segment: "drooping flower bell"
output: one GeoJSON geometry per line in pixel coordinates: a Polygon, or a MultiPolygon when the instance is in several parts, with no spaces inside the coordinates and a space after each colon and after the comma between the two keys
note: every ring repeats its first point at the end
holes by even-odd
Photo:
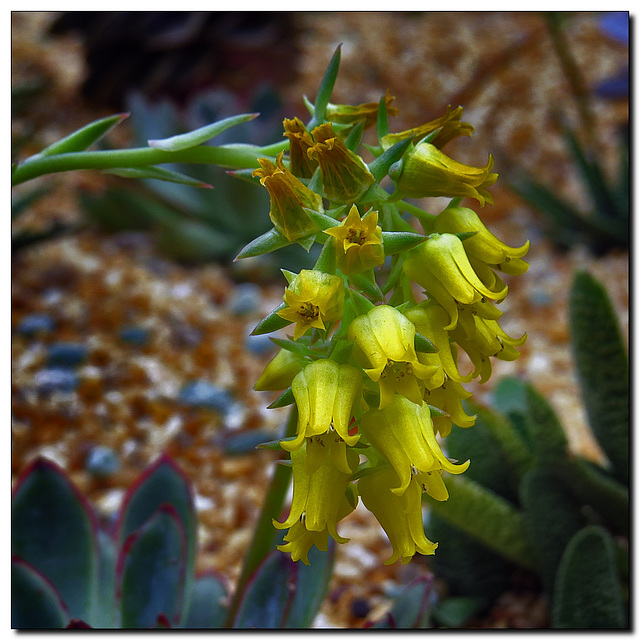
{"type": "Polygon", "coordinates": [[[463,464],[457,465],[448,460],[442,451],[436,439],[429,408],[426,403],[416,404],[399,395],[395,395],[392,402],[382,410],[371,410],[364,414],[360,423],[360,431],[375,448],[384,455],[394,468],[399,480],[399,485],[390,489],[395,495],[402,495],[410,485],[413,476],[420,472],[427,473],[444,470],[456,474],[462,473],[469,467],[469,460],[463,464]]]}
{"type": "Polygon", "coordinates": [[[405,131],[384,135],[380,141],[383,150],[386,150],[398,142],[411,137],[416,145],[426,136],[440,129],[436,136],[431,140],[431,144],[441,149],[451,140],[463,135],[470,136],[474,131],[474,127],[468,123],[460,121],[464,109],[460,106],[453,108],[448,104],[445,114],[439,118],[414,128],[405,131]]]}
{"type": "Polygon", "coordinates": [[[253,177],[260,177],[260,183],[267,188],[270,196],[270,217],[275,229],[291,242],[297,242],[320,231],[303,209],[307,208],[321,213],[324,211],[321,197],[307,187],[287,169],[282,160],[283,151],[277,157],[275,166],[270,160],[263,158],[257,159],[262,167],[253,172],[253,177]]]}
{"type": "Polygon", "coordinates": [[[285,538],[291,546],[278,546],[280,550],[289,551],[299,557],[304,557],[316,539],[326,540],[326,534],[330,535],[339,543],[348,542],[337,533],[337,523],[356,508],[357,498],[354,488],[350,483],[351,476],[358,466],[359,457],[356,451],[347,448],[345,443],[334,433],[328,433],[323,435],[305,439],[303,445],[291,453],[293,477],[293,497],[289,515],[283,523],[273,520],[273,525],[279,529],[291,528],[289,536],[285,538]],[[345,467],[337,467],[336,460],[344,460],[345,467]],[[317,534],[309,536],[300,530],[300,523],[307,532],[317,534]]]}
{"type": "Polygon", "coordinates": [[[309,364],[294,377],[291,386],[298,410],[297,437],[293,440],[280,442],[285,450],[292,451],[300,447],[306,437],[321,435],[330,431],[335,431],[341,439],[351,446],[358,441],[359,435],[350,436],[348,432],[350,420],[354,412],[354,406],[360,401],[362,386],[362,376],[360,370],[348,364],[340,364],[330,359],[320,359],[309,364]]]}
{"type": "Polygon", "coordinates": [[[327,324],[342,318],[344,306],[344,285],[341,277],[315,270],[309,270],[303,269],[291,279],[285,291],[283,298],[287,306],[276,313],[281,317],[296,324],[294,331],[294,340],[298,339],[312,328],[325,329],[327,324]]]}
{"type": "Polygon", "coordinates": [[[310,158],[317,161],[321,169],[325,194],[328,199],[337,203],[352,203],[357,201],[376,180],[370,172],[362,159],[347,148],[342,140],[337,136],[330,123],[325,123],[313,129],[311,133],[315,144],[307,152],[310,158]]]}
{"type": "Polygon", "coordinates": [[[471,266],[462,242],[456,235],[446,233],[444,234],[433,234],[424,242],[410,252],[404,262],[403,267],[405,274],[413,281],[419,284],[449,313],[450,323],[444,328],[449,331],[456,326],[458,314],[457,303],[468,305],[482,301],[483,297],[493,300],[501,300],[507,295],[506,285],[499,291],[492,291],[482,282],[471,266]]]}
{"type": "Polygon", "coordinates": [[[346,275],[354,275],[381,265],[385,259],[381,228],[378,224],[378,211],[371,210],[361,218],[356,205],[352,205],[348,215],[339,226],[325,229],[325,233],[337,239],[337,252],[336,259],[338,268],[346,275]]]}
{"type": "Polygon", "coordinates": [[[385,466],[379,470],[358,479],[358,490],[366,508],[372,512],[386,533],[392,546],[392,556],[384,563],[388,565],[400,559],[403,565],[408,563],[415,554],[433,555],[438,544],[430,541],[425,535],[422,516],[421,487],[416,483],[411,483],[403,495],[399,496],[389,490],[399,483],[398,477],[393,467],[385,466]]]}
{"type": "Polygon", "coordinates": [[[436,416],[432,418],[434,429],[440,436],[445,437],[449,435],[452,429],[453,424],[463,428],[467,428],[475,425],[476,415],[467,415],[462,404],[462,400],[470,398],[472,393],[468,391],[459,383],[452,380],[448,380],[441,386],[437,388],[425,390],[425,402],[447,413],[447,416],[436,416]]]}
{"type": "Polygon", "coordinates": [[[413,198],[436,197],[471,197],[479,201],[482,207],[487,202],[493,204],[493,199],[487,189],[496,182],[499,174],[491,172],[494,162],[490,155],[486,167],[474,167],[457,162],[445,154],[433,144],[423,142],[408,151],[403,158],[391,167],[389,174],[403,196],[413,198]]]}
{"type": "Polygon", "coordinates": [[[374,306],[367,314],[356,317],[349,326],[348,337],[354,344],[354,358],[371,380],[379,384],[380,394],[379,409],[383,408],[390,404],[396,391],[413,402],[421,404],[424,381],[429,379],[439,370],[439,365],[425,365],[419,361],[415,349],[415,326],[398,310],[388,305],[374,306]]]}
{"type": "Polygon", "coordinates": [[[475,232],[475,234],[464,241],[464,246],[467,254],[480,260],[496,269],[511,275],[520,275],[527,270],[528,264],[521,259],[529,250],[530,242],[528,241],[520,247],[511,247],[498,239],[487,229],[476,212],[468,208],[460,207],[448,207],[435,217],[434,224],[434,231],[441,233],[464,233],[475,232]]]}
{"type": "Polygon", "coordinates": [[[290,171],[296,176],[300,178],[310,178],[319,164],[308,156],[307,152],[314,144],[313,140],[302,121],[295,116],[293,119],[284,119],[283,123],[284,131],[284,136],[289,139],[289,155],[290,171]]]}

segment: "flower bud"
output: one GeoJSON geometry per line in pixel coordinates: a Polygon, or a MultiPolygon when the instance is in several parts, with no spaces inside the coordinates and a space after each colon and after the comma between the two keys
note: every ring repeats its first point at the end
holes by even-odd
{"type": "Polygon", "coordinates": [[[254,177],[260,177],[260,183],[267,188],[270,196],[271,203],[269,215],[276,230],[291,242],[296,242],[320,231],[306,213],[305,208],[320,212],[324,211],[321,197],[309,189],[286,168],[282,160],[283,151],[277,157],[275,166],[270,160],[263,158],[257,159],[261,166],[252,173],[254,177]]]}
{"type": "Polygon", "coordinates": [[[406,153],[403,159],[392,165],[389,174],[400,192],[406,197],[416,198],[433,197],[469,197],[477,199],[483,207],[486,202],[493,203],[493,199],[486,189],[496,182],[499,174],[490,172],[493,167],[493,159],[490,155],[486,166],[482,168],[468,166],[453,160],[432,144],[422,142],[406,153]]]}
{"type": "Polygon", "coordinates": [[[330,123],[324,123],[311,131],[315,145],[307,150],[309,158],[318,162],[322,172],[323,184],[326,197],[330,200],[339,203],[354,203],[365,193],[375,180],[362,159],[347,148],[334,131],[330,123]]]}
{"type": "Polygon", "coordinates": [[[311,328],[325,329],[328,323],[342,318],[344,306],[344,285],[341,277],[314,270],[307,270],[303,269],[291,281],[285,291],[283,298],[287,306],[276,312],[281,318],[296,323],[294,331],[294,341],[302,336],[311,328]]]}
{"type": "Polygon", "coordinates": [[[354,275],[381,265],[385,259],[381,227],[377,225],[378,219],[378,212],[372,209],[361,219],[357,206],[353,205],[344,221],[338,226],[325,229],[325,233],[337,239],[337,267],[346,275],[354,275]]]}

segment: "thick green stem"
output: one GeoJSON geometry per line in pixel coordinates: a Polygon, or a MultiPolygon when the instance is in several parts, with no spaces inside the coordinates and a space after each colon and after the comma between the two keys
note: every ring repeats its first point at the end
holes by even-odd
{"type": "MultiPolygon", "coordinates": [[[[248,582],[250,578],[267,554],[274,549],[277,532],[272,523],[273,518],[279,517],[284,503],[284,499],[291,479],[291,467],[276,463],[274,474],[266,494],[262,509],[254,530],[253,538],[246,552],[242,569],[231,604],[230,604],[225,623],[225,628],[231,628],[237,613],[248,582]]],[[[294,436],[296,432],[298,413],[295,405],[293,405],[287,424],[285,437],[294,436]]]]}
{"type": "Polygon", "coordinates": [[[257,159],[266,156],[273,156],[288,147],[288,140],[276,144],[263,147],[250,145],[200,146],[172,152],[150,147],[119,150],[106,150],[66,153],[49,156],[35,155],[15,167],[12,176],[12,187],[45,174],[85,169],[98,170],[121,168],[130,168],[169,163],[183,163],[212,164],[232,169],[240,169],[255,168],[259,166],[257,159]]]}

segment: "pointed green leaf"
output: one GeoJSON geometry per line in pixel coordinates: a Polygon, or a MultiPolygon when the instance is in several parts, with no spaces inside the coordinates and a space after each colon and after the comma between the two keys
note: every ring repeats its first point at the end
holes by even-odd
{"type": "Polygon", "coordinates": [[[102,119],[97,120],[85,126],[42,150],[38,155],[43,156],[49,156],[64,153],[84,151],[85,150],[105,135],[116,126],[130,116],[126,113],[112,115],[102,119]]]}
{"type": "Polygon", "coordinates": [[[351,285],[364,294],[375,301],[380,302],[384,300],[384,296],[376,282],[372,271],[349,275],[348,279],[351,285]]]}
{"type": "Polygon", "coordinates": [[[615,544],[610,535],[601,527],[593,525],[584,528],[577,533],[570,542],[563,555],[558,569],[554,592],[555,594],[552,611],[552,629],[628,629],[628,615],[623,601],[618,572],[616,567],[615,544]]]}
{"type": "Polygon", "coordinates": [[[61,629],[66,627],[70,619],[64,603],[55,587],[45,577],[29,564],[17,557],[13,557],[11,564],[11,629],[61,629]]]}
{"type": "Polygon", "coordinates": [[[449,413],[437,407],[431,406],[433,405],[429,405],[430,415],[432,418],[437,417],[450,417],[449,413]]]}
{"type": "Polygon", "coordinates": [[[310,352],[309,347],[304,343],[300,341],[301,340],[296,341],[289,339],[271,338],[271,341],[278,346],[300,356],[308,356],[310,352]]]}
{"type": "Polygon", "coordinates": [[[355,124],[347,136],[345,140],[345,146],[351,151],[356,154],[357,154],[362,138],[363,133],[364,129],[364,121],[361,121],[355,124]]]}
{"type": "Polygon", "coordinates": [[[196,551],[197,520],[190,481],[169,456],[163,454],[149,467],[144,472],[128,490],[122,507],[118,529],[118,539],[120,545],[150,520],[162,505],[169,505],[176,511],[184,531],[187,557],[186,572],[184,577],[186,591],[189,595],[194,574],[196,551]]]}
{"type": "Polygon", "coordinates": [[[275,400],[271,404],[267,406],[267,409],[279,408],[293,404],[295,401],[291,387],[289,387],[275,400]]]}
{"type": "Polygon", "coordinates": [[[326,120],[326,110],[329,103],[338,72],[340,63],[341,49],[341,43],[336,49],[321,81],[314,105],[313,117],[306,128],[310,130],[314,128],[326,120]]]}
{"type": "Polygon", "coordinates": [[[336,553],[336,542],[330,538],[327,551],[322,551],[314,546],[310,549],[308,556],[310,565],[305,565],[299,562],[297,566],[297,573],[293,598],[289,608],[286,613],[283,628],[290,629],[305,629],[311,626],[326,596],[332,576],[336,553]]]}
{"type": "Polygon", "coordinates": [[[268,555],[255,572],[248,583],[232,628],[253,629],[279,629],[283,627],[286,613],[293,598],[293,594],[289,584],[296,578],[297,570],[297,564],[293,563],[288,555],[276,550],[268,555]]]}
{"type": "Polygon", "coordinates": [[[598,442],[613,465],[618,478],[625,483],[629,480],[629,377],[628,360],[616,315],[605,288],[586,272],[579,272],[574,278],[569,299],[569,321],[572,350],[590,426],[598,442]]]}
{"type": "Polygon", "coordinates": [[[224,579],[214,571],[209,571],[196,577],[193,587],[190,609],[182,628],[191,629],[210,629],[223,627],[226,614],[225,602],[228,597],[224,579]]]}
{"type": "Polygon", "coordinates": [[[371,309],[374,307],[374,304],[367,298],[358,292],[353,289],[349,289],[348,291],[356,316],[364,315],[371,309]]]}
{"type": "Polygon", "coordinates": [[[245,258],[258,256],[269,253],[291,244],[291,242],[274,228],[273,228],[253,240],[242,249],[235,258],[234,261],[245,258]]]}
{"type": "Polygon", "coordinates": [[[414,346],[416,351],[423,353],[437,353],[438,349],[429,339],[417,332],[416,332],[414,340],[414,346]]]}
{"type": "Polygon", "coordinates": [[[281,329],[291,324],[291,321],[285,319],[278,315],[277,311],[284,309],[287,305],[283,302],[266,316],[263,320],[260,321],[252,331],[250,335],[261,335],[281,329]]]}
{"type": "Polygon", "coordinates": [[[94,517],[87,502],[60,467],[43,458],[38,458],[20,476],[13,496],[11,518],[11,534],[12,552],[31,565],[54,585],[67,607],[71,617],[85,619],[90,615],[94,599],[97,593],[98,567],[94,517]]]}
{"type": "Polygon", "coordinates": [[[383,231],[382,236],[384,247],[385,255],[391,255],[408,250],[419,245],[427,239],[427,236],[418,233],[400,232],[388,232],[383,231]]]}
{"type": "Polygon", "coordinates": [[[398,161],[403,155],[413,141],[409,138],[395,144],[374,160],[368,167],[370,172],[374,177],[376,182],[378,183],[387,175],[391,165],[398,161]]]}
{"type": "Polygon", "coordinates": [[[323,231],[330,228],[338,226],[341,223],[334,218],[328,215],[311,209],[305,208],[304,210],[312,221],[319,229],[323,231]]]}
{"type": "Polygon", "coordinates": [[[332,237],[328,237],[314,266],[314,269],[330,274],[334,275],[336,271],[336,239],[332,237]]]}
{"type": "Polygon", "coordinates": [[[127,538],[121,550],[118,562],[118,598],[120,602],[121,624],[123,628],[149,628],[154,626],[160,615],[164,614],[172,626],[178,625],[183,614],[185,581],[187,562],[187,548],[186,533],[180,517],[175,508],[165,503],[149,520],[127,538]]]}
{"type": "Polygon", "coordinates": [[[446,483],[449,493],[449,500],[441,502],[426,497],[432,511],[461,530],[479,541],[503,557],[526,568],[533,568],[532,552],[522,516],[511,504],[493,492],[472,481],[460,476],[446,476],[446,483]]]}
{"type": "Polygon", "coordinates": [[[148,140],[149,146],[166,151],[178,151],[191,148],[207,142],[233,126],[255,119],[259,114],[255,113],[233,116],[205,126],[193,131],[186,133],[159,140],[148,140]]]}
{"type": "Polygon", "coordinates": [[[146,166],[148,167],[130,168],[119,168],[104,170],[102,173],[130,179],[156,179],[168,182],[177,183],[200,188],[213,189],[213,186],[200,180],[191,177],[178,172],[155,166],[146,166]]]}

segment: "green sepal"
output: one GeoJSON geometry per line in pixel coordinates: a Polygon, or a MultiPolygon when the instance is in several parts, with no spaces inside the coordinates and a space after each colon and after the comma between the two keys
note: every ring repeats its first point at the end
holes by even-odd
{"type": "Polygon", "coordinates": [[[417,352],[426,353],[437,353],[439,350],[429,339],[417,332],[416,332],[414,340],[414,347],[417,352]]]}
{"type": "Polygon", "coordinates": [[[319,229],[323,231],[326,229],[338,226],[339,222],[334,218],[324,213],[319,212],[308,208],[304,208],[304,210],[312,221],[319,229]]]}
{"type": "Polygon", "coordinates": [[[214,187],[207,183],[178,172],[155,166],[145,166],[147,167],[123,168],[119,168],[104,170],[101,173],[131,179],[155,179],[200,188],[214,189],[214,187]]]}
{"type": "Polygon", "coordinates": [[[185,530],[177,511],[171,505],[163,504],[153,516],[125,540],[118,562],[118,592],[120,599],[121,624],[123,628],[149,628],[155,625],[160,614],[164,614],[172,626],[177,626],[180,622],[184,604],[183,599],[187,561],[187,546],[185,530]]]}
{"type": "Polygon", "coordinates": [[[314,269],[329,274],[335,275],[336,269],[336,240],[332,237],[328,237],[322,249],[314,266],[314,269]]]}
{"type": "Polygon", "coordinates": [[[105,135],[116,126],[129,117],[129,113],[123,113],[106,117],[95,121],[74,132],[62,139],[50,145],[41,151],[36,155],[43,156],[49,156],[63,153],[78,152],[85,150],[105,135]]]}
{"type": "Polygon", "coordinates": [[[449,413],[439,408],[432,405],[428,405],[430,411],[430,415],[432,418],[441,417],[450,417],[449,413]]]}
{"type": "Polygon", "coordinates": [[[442,502],[436,501],[423,494],[432,511],[447,521],[505,558],[527,569],[533,569],[532,549],[525,528],[523,517],[513,505],[493,492],[472,481],[459,476],[449,476],[446,483],[449,493],[449,500],[442,502]]]}
{"type": "Polygon", "coordinates": [[[345,140],[345,146],[352,152],[356,155],[360,145],[364,129],[364,121],[361,121],[355,124],[347,136],[345,140]]]}
{"type": "Polygon", "coordinates": [[[234,259],[234,261],[245,258],[263,255],[277,250],[288,245],[292,244],[285,236],[281,234],[274,228],[273,228],[254,239],[243,248],[234,259]]]}
{"type": "Polygon", "coordinates": [[[295,401],[291,387],[288,387],[277,399],[267,406],[267,409],[272,409],[279,408],[293,404],[295,401]]]}
{"type": "Polygon", "coordinates": [[[255,119],[259,114],[253,113],[233,116],[205,126],[190,132],[173,136],[168,138],[148,141],[149,146],[163,150],[173,152],[191,148],[198,146],[212,139],[228,129],[239,124],[255,119]]]}
{"type": "Polygon", "coordinates": [[[70,618],[63,601],[54,586],[39,572],[33,567],[19,558],[14,556],[11,563],[11,629],[62,629],[66,627],[70,618]]]}
{"type": "Polygon", "coordinates": [[[227,170],[225,173],[230,176],[255,185],[260,185],[260,177],[252,175],[256,169],[250,168],[248,169],[243,169],[227,170]]]}
{"type": "Polygon", "coordinates": [[[409,138],[398,142],[388,149],[381,155],[374,160],[368,166],[370,172],[374,177],[377,184],[387,175],[391,165],[398,161],[409,147],[413,141],[409,138]]]}
{"type": "Polygon", "coordinates": [[[284,309],[287,305],[283,302],[266,316],[263,320],[260,321],[252,331],[250,335],[261,335],[273,332],[292,324],[290,321],[280,317],[277,313],[280,310],[284,309]]]}
{"type": "Polygon", "coordinates": [[[592,525],[580,530],[567,545],[558,568],[554,591],[555,596],[552,605],[552,629],[619,629],[628,628],[627,612],[623,599],[619,576],[616,566],[615,544],[609,533],[603,527],[592,525]]]}
{"type": "Polygon", "coordinates": [[[376,282],[372,271],[370,271],[348,276],[348,279],[351,285],[375,301],[380,302],[384,300],[384,296],[376,282]]]}
{"type": "Polygon", "coordinates": [[[322,79],[316,97],[313,109],[313,115],[307,126],[309,131],[325,121],[326,121],[326,110],[329,103],[338,72],[340,63],[341,51],[341,43],[336,49],[333,55],[322,79]]]}
{"type": "Polygon", "coordinates": [[[426,240],[427,240],[427,236],[416,233],[383,231],[382,236],[385,255],[389,256],[401,252],[406,251],[417,246],[426,240]]]}
{"type": "Polygon", "coordinates": [[[476,231],[471,231],[467,232],[462,232],[454,234],[455,235],[462,241],[463,241],[470,238],[474,236],[479,232],[476,231]]]}
{"type": "Polygon", "coordinates": [[[571,345],[583,399],[586,409],[589,424],[599,444],[614,468],[614,473],[621,482],[628,483],[629,477],[629,374],[628,359],[616,314],[605,288],[587,272],[580,272],[574,277],[569,298],[569,321],[571,345]]]}
{"type": "Polygon", "coordinates": [[[374,307],[374,304],[367,298],[360,293],[353,289],[349,289],[348,291],[356,316],[364,315],[365,314],[374,307]]]}

